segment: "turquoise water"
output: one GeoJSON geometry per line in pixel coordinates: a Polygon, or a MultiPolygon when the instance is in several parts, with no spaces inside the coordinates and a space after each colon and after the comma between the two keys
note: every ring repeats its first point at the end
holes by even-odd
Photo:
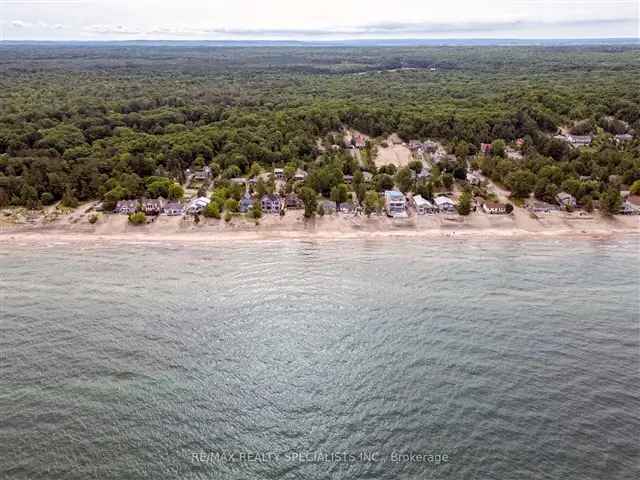
{"type": "Polygon", "coordinates": [[[0,246],[0,478],[5,479],[276,479],[359,478],[382,479],[637,479],[640,436],[640,258],[638,241],[442,241],[404,240],[329,242],[260,242],[205,246],[170,244],[0,246]]]}

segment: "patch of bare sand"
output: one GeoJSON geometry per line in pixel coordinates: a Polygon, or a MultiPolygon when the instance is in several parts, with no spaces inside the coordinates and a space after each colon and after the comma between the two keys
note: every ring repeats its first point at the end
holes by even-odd
{"type": "Polygon", "coordinates": [[[378,145],[377,150],[377,154],[375,159],[375,163],[377,167],[385,165],[392,164],[398,167],[402,167],[407,166],[412,159],[412,155],[410,149],[404,145],[400,144],[394,144],[389,142],[387,147],[383,147],[382,145],[378,145]]]}

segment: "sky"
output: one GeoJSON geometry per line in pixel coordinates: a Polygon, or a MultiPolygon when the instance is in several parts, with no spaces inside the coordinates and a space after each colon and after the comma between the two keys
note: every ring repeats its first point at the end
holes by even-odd
{"type": "Polygon", "coordinates": [[[640,0],[337,0],[135,0],[0,0],[0,40],[222,40],[268,39],[325,40],[379,38],[523,38],[528,39],[551,38],[638,38],[640,25],[639,10],[640,0]]]}

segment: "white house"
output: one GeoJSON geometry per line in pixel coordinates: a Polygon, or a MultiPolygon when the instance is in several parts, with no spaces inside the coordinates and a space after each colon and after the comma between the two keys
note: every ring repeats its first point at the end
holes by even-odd
{"type": "Polygon", "coordinates": [[[425,199],[420,195],[415,195],[412,200],[418,214],[423,215],[425,214],[436,213],[439,209],[429,201],[425,199]]]}
{"type": "Polygon", "coordinates": [[[385,208],[388,216],[393,217],[406,217],[406,197],[401,192],[397,191],[386,191],[384,196],[385,198],[385,208]]]}
{"type": "Polygon", "coordinates": [[[210,203],[210,199],[203,197],[199,197],[190,201],[185,211],[189,214],[197,214],[201,212],[210,203]]]}
{"type": "Polygon", "coordinates": [[[455,210],[455,203],[449,198],[445,196],[439,196],[434,198],[434,202],[440,212],[451,212],[455,210]]]}
{"type": "Polygon", "coordinates": [[[506,205],[501,203],[493,202],[485,202],[483,205],[483,209],[486,213],[491,214],[506,214],[506,205]]]}
{"type": "Polygon", "coordinates": [[[630,195],[624,202],[622,209],[622,213],[629,215],[640,214],[640,195],[630,195]]]}
{"type": "Polygon", "coordinates": [[[556,200],[561,207],[566,208],[576,208],[577,204],[575,197],[565,192],[561,192],[556,195],[556,200]]]}

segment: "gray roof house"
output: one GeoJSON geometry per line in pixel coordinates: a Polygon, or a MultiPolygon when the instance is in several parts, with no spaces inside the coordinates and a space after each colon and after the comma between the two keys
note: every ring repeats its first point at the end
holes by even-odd
{"type": "Polygon", "coordinates": [[[574,208],[578,205],[577,204],[575,197],[566,192],[561,192],[556,195],[556,200],[560,206],[565,208],[569,207],[574,208]]]}

